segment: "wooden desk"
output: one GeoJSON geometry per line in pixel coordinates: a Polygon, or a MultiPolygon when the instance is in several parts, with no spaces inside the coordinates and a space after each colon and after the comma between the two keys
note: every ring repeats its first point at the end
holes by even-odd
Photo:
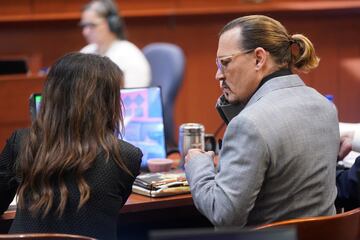
{"type": "Polygon", "coordinates": [[[194,205],[190,194],[179,195],[170,197],[158,198],[151,198],[135,194],[132,194],[122,209],[121,209],[118,221],[118,233],[119,239],[147,239],[148,231],[156,229],[192,228],[205,227],[212,227],[212,224],[203,216],[198,212],[194,205]]]}
{"type": "MultiPolygon", "coordinates": [[[[203,216],[198,212],[193,203],[191,194],[184,194],[175,196],[158,198],[152,198],[132,193],[120,212],[118,223],[118,237],[124,239],[146,239],[149,230],[155,229],[174,228],[207,227],[212,227],[211,223],[203,216]]],[[[11,223],[15,216],[15,210],[11,210],[5,212],[0,218],[0,233],[6,233],[10,227],[11,223]]]]}
{"type": "MultiPolygon", "coordinates": [[[[130,196],[124,206],[120,211],[120,214],[133,213],[151,210],[157,210],[174,207],[194,206],[192,199],[191,194],[185,194],[167,197],[157,198],[152,198],[137,194],[133,193],[130,196]]],[[[0,222],[2,221],[13,220],[15,217],[16,210],[7,210],[0,218],[0,222]]]]}
{"type": "Polygon", "coordinates": [[[173,207],[194,206],[191,194],[185,194],[168,197],[152,198],[137,194],[132,193],[125,204],[125,206],[120,210],[120,214],[126,213],[147,211],[150,210],[157,210],[169,208],[173,207]]]}

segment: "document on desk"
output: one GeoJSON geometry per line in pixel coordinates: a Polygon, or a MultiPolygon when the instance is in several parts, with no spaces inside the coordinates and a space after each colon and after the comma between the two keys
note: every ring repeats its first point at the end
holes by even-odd
{"type": "Polygon", "coordinates": [[[190,188],[186,179],[184,171],[178,172],[147,173],[141,174],[136,178],[133,186],[132,191],[139,194],[152,197],[158,197],[175,195],[182,194],[190,192],[190,188]]]}
{"type": "Polygon", "coordinates": [[[360,156],[360,153],[358,152],[352,151],[342,160],[344,167],[349,168],[351,168],[354,163],[356,159],[356,158],[360,156]]]}

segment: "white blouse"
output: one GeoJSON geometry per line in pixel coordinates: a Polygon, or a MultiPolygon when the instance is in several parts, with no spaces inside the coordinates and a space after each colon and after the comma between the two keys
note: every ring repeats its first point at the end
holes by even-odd
{"type": "MultiPolygon", "coordinates": [[[[151,77],[151,73],[150,66],[147,60],[140,49],[136,47],[133,43],[125,40],[116,40],[110,47],[105,54],[105,56],[109,57],[113,62],[117,64],[124,73],[124,87],[127,88],[142,87],[146,87],[150,85],[151,77]]],[[[91,53],[96,54],[98,53],[96,44],[89,44],[80,50],[80,52],[85,53],[91,53]]]]}

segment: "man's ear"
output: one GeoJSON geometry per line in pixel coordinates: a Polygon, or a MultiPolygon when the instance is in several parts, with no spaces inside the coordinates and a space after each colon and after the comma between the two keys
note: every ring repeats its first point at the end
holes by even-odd
{"type": "Polygon", "coordinates": [[[259,47],[254,50],[255,58],[255,65],[256,63],[255,69],[257,70],[261,69],[264,65],[267,59],[267,52],[261,47],[259,47]]]}

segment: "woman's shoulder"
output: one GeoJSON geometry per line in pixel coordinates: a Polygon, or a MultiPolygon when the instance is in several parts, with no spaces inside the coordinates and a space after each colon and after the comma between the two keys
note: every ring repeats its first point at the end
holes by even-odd
{"type": "Polygon", "coordinates": [[[80,50],[81,53],[89,53],[87,54],[92,53],[96,53],[97,51],[97,45],[95,44],[89,44],[87,45],[80,50]]]}
{"type": "Polygon", "coordinates": [[[30,133],[28,129],[17,129],[19,130],[15,130],[7,140],[5,145],[1,153],[0,158],[4,161],[10,161],[10,164],[13,164],[17,158],[19,152],[21,148],[21,145],[26,136],[30,133]]]}
{"type": "Polygon", "coordinates": [[[8,142],[10,142],[14,144],[18,144],[27,136],[28,136],[30,130],[26,128],[22,129],[18,129],[14,131],[11,135],[8,140],[8,142]]]}
{"type": "Polygon", "coordinates": [[[120,153],[121,159],[129,169],[134,175],[138,175],[139,172],[143,154],[141,150],[137,147],[123,140],[119,140],[120,148],[120,153]]]}
{"type": "Polygon", "coordinates": [[[140,149],[139,148],[128,142],[122,139],[119,139],[118,141],[120,145],[120,147],[124,148],[130,151],[136,151],[136,149],[140,149]]]}
{"type": "Polygon", "coordinates": [[[126,48],[139,49],[135,44],[127,40],[116,40],[113,44],[112,46],[120,47],[122,48],[126,48]]]}
{"type": "Polygon", "coordinates": [[[110,55],[115,54],[116,54],[119,56],[129,56],[134,57],[131,55],[139,56],[143,56],[143,54],[141,50],[133,43],[126,40],[118,40],[114,42],[109,49],[106,55],[112,56],[110,55]]]}
{"type": "Polygon", "coordinates": [[[123,140],[119,140],[120,146],[120,152],[121,156],[131,160],[131,161],[136,160],[140,160],[140,162],[143,155],[143,154],[140,148],[139,148],[135,146],[130,143],[123,140]]]}

